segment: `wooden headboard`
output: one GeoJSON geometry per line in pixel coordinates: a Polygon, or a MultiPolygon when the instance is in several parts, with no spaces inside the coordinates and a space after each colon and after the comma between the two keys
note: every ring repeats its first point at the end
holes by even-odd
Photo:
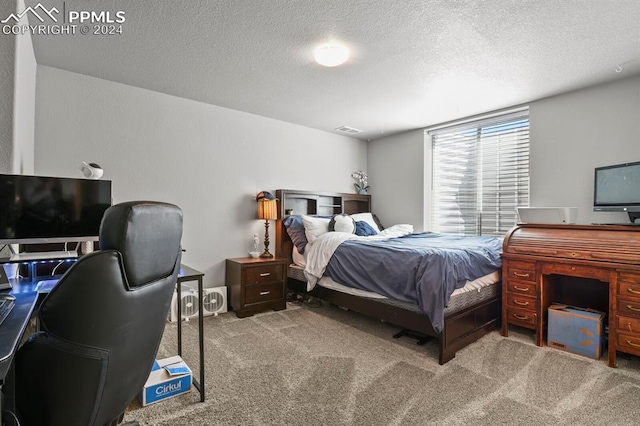
{"type": "Polygon", "coordinates": [[[371,196],[358,194],[346,193],[317,192],[298,190],[285,190],[281,189],[276,191],[278,210],[278,218],[276,222],[276,257],[291,259],[293,244],[283,224],[283,220],[290,214],[297,215],[332,215],[342,213],[352,214],[371,211],[371,196]]]}

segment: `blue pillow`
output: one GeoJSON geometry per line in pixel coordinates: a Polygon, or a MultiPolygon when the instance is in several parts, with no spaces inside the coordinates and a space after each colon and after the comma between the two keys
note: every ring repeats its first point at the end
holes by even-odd
{"type": "Polygon", "coordinates": [[[377,231],[370,225],[367,222],[363,221],[356,221],[355,224],[355,234],[359,236],[368,236],[377,235],[377,231]]]}
{"type": "Polygon", "coordinates": [[[304,227],[303,222],[301,217],[296,215],[289,215],[283,222],[284,225],[293,243],[296,247],[299,253],[303,254],[307,243],[308,243],[306,236],[304,227]]]}

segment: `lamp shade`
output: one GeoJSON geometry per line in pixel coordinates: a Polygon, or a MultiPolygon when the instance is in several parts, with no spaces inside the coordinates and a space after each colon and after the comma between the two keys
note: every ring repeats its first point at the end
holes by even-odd
{"type": "Polygon", "coordinates": [[[269,200],[275,200],[275,198],[270,192],[266,191],[260,191],[256,196],[256,200],[259,201],[264,199],[269,200]]]}
{"type": "Polygon", "coordinates": [[[277,220],[277,200],[271,200],[263,198],[263,199],[258,200],[258,219],[273,220],[277,220]]]}

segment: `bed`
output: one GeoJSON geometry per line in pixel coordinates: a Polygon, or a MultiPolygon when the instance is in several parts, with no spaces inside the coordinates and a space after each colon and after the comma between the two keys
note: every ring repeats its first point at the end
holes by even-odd
{"type": "MultiPolygon", "coordinates": [[[[285,226],[284,221],[297,216],[308,215],[328,217],[342,213],[352,215],[371,211],[370,195],[289,190],[279,190],[275,192],[278,199],[278,219],[276,223],[276,256],[289,259],[288,276],[288,285],[291,290],[313,296],[335,305],[391,323],[403,328],[403,332],[410,335],[429,336],[437,339],[439,347],[439,363],[443,364],[452,359],[457,351],[498,327],[499,323],[501,284],[499,277],[499,266],[489,273],[455,291],[442,313],[442,321],[432,321],[419,302],[403,300],[349,287],[328,277],[322,277],[315,286],[309,285],[309,274],[304,274],[304,264],[300,264],[300,255],[285,226]]],[[[375,217],[376,223],[371,226],[380,225],[375,217]]]]}

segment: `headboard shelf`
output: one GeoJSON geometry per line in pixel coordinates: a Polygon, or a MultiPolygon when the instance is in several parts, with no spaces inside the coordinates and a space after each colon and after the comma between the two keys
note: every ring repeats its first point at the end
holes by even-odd
{"type": "Polygon", "coordinates": [[[278,205],[278,219],[276,222],[276,256],[290,259],[292,250],[292,243],[281,221],[288,216],[287,212],[291,209],[291,214],[296,215],[323,215],[330,216],[341,213],[352,214],[371,211],[371,196],[367,195],[346,193],[319,192],[299,190],[288,190],[280,189],[275,191],[278,205]]]}

